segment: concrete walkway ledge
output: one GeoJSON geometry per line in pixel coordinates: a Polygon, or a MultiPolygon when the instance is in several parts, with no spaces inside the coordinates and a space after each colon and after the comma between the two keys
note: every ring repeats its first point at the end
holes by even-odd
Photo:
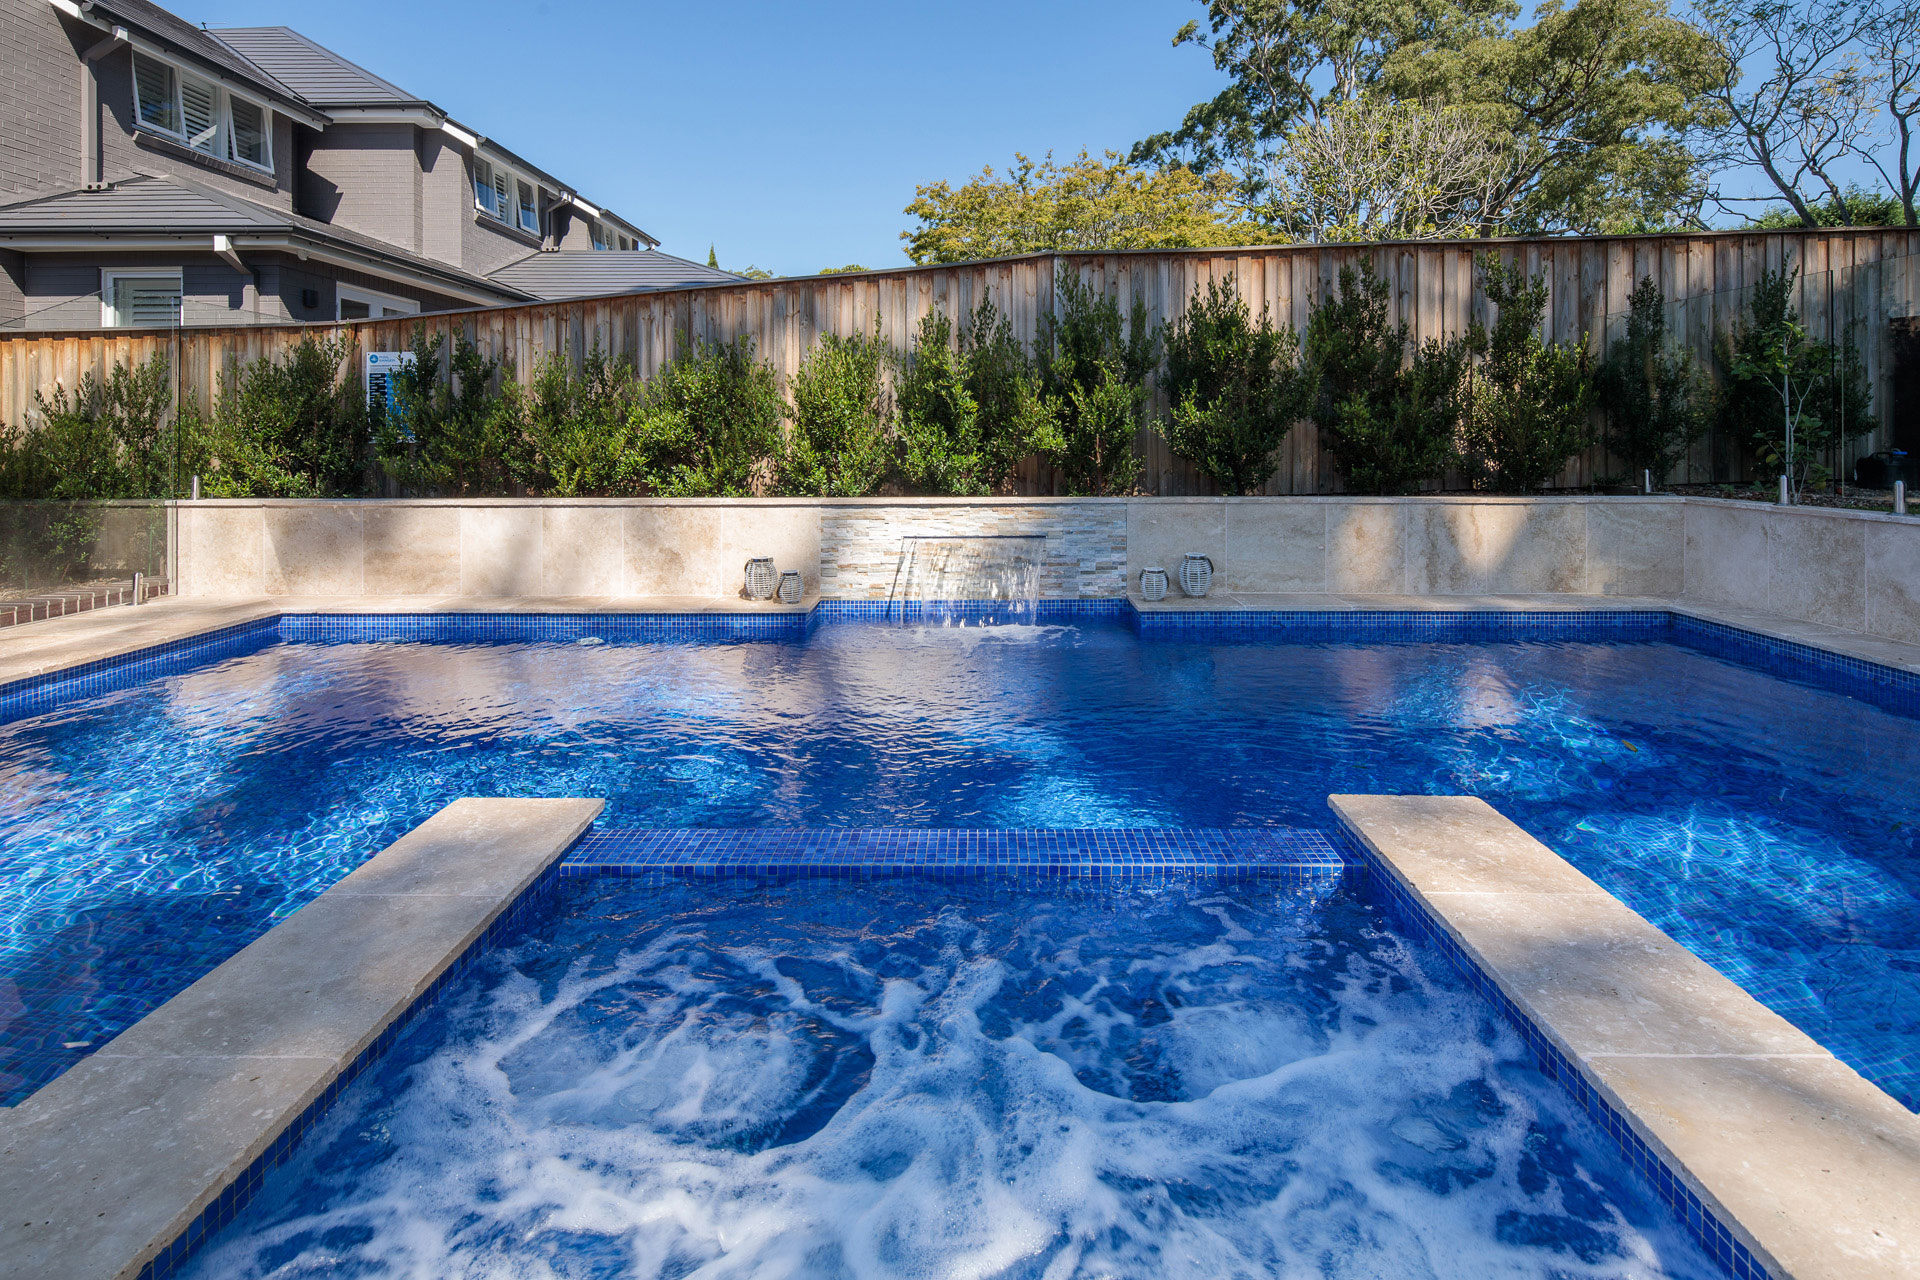
{"type": "Polygon", "coordinates": [[[1811,1280],[1911,1280],[1920,1274],[1920,1119],[1478,798],[1412,796],[1332,796],[1329,804],[1394,905],[1416,932],[1431,939],[1512,1019],[1541,1063],[1615,1139],[1687,1227],[1733,1275],[1811,1280]]]}
{"type": "Polygon", "coordinates": [[[581,799],[463,799],[452,803],[184,991],[10,1111],[0,1113],[0,1276],[58,1280],[116,1280],[166,1276],[240,1208],[345,1085],[383,1050],[403,1023],[480,949],[556,883],[559,860],[599,814],[602,801],[581,799]]]}

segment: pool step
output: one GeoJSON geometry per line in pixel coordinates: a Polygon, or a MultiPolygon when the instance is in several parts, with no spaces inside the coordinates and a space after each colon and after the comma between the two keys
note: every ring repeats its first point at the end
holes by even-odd
{"type": "Polygon", "coordinates": [[[1033,876],[1144,880],[1187,875],[1292,879],[1337,877],[1346,864],[1327,833],[1314,828],[1218,829],[907,829],[901,828],[593,829],[569,852],[561,865],[562,876],[631,876],[837,875],[853,877],[901,874],[933,875],[956,879],[1033,876]]]}

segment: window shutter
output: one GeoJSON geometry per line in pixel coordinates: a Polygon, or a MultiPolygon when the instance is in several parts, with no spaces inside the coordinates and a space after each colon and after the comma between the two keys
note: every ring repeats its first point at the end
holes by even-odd
{"type": "Polygon", "coordinates": [[[173,68],[163,63],[159,63],[135,53],[133,58],[137,114],[141,123],[175,133],[180,131],[177,111],[173,68]]]}
{"type": "Polygon", "coordinates": [[[230,137],[230,158],[266,167],[269,162],[266,112],[256,104],[233,96],[229,101],[232,126],[230,137]]]}
{"type": "Polygon", "coordinates": [[[496,215],[503,219],[507,218],[511,204],[509,177],[505,171],[495,168],[493,181],[495,201],[494,208],[496,215]]]}
{"type": "Polygon", "coordinates": [[[217,93],[213,86],[188,78],[182,78],[181,87],[184,133],[190,146],[212,154],[219,154],[215,143],[219,132],[217,93]]]}
{"type": "Polygon", "coordinates": [[[117,325],[146,327],[171,326],[179,322],[181,309],[181,281],[171,277],[121,277],[114,281],[113,308],[117,325]]]}

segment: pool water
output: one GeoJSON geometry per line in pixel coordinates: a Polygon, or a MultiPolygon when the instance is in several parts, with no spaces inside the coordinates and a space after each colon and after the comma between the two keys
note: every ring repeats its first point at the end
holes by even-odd
{"type": "Polygon", "coordinates": [[[1920,719],[1666,642],[1288,643],[1252,638],[1144,638],[1119,625],[961,628],[834,625],[801,639],[740,642],[276,643],[0,725],[0,1103],[16,1102],[452,799],[467,794],[607,797],[606,826],[993,827],[1326,826],[1328,792],[1478,794],[1909,1105],[1920,1109],[1920,719]]]}
{"type": "Polygon", "coordinates": [[[1530,1067],[1518,1037],[1434,952],[1396,936],[1366,899],[1332,881],[1315,890],[1177,884],[1074,894],[894,880],[850,886],[818,879],[765,887],[739,881],[648,887],[605,879],[570,882],[557,912],[484,960],[351,1089],[239,1217],[188,1264],[195,1280],[253,1277],[1030,1277],[1034,1280],[1287,1277],[1495,1280],[1717,1276],[1715,1268],[1560,1090],[1530,1067]]]}

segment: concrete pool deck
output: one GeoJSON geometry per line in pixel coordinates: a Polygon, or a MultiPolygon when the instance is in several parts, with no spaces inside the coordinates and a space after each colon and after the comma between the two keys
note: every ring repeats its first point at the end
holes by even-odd
{"type": "Polygon", "coordinates": [[[1651,1151],[1772,1275],[1797,1280],[1909,1280],[1920,1272],[1920,1119],[1478,798],[1413,796],[1333,796],[1329,803],[1342,824],[1651,1151]]]}
{"type": "Polygon", "coordinates": [[[158,1272],[222,1223],[259,1181],[265,1163],[286,1152],[349,1076],[383,1046],[383,1039],[553,868],[604,807],[599,800],[461,800],[449,805],[178,995],[0,1118],[0,1276],[56,1280],[129,1280],[158,1259],[158,1272]]]}

